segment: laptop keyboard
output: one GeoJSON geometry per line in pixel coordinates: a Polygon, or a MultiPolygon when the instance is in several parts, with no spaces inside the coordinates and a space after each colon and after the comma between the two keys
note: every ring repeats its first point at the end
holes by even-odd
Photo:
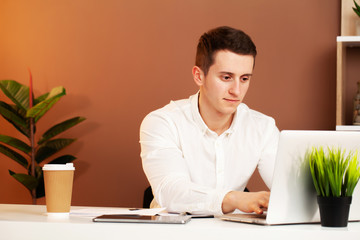
{"type": "Polygon", "coordinates": [[[229,216],[237,217],[242,218],[249,218],[262,219],[266,219],[266,214],[229,214],[229,216]]]}

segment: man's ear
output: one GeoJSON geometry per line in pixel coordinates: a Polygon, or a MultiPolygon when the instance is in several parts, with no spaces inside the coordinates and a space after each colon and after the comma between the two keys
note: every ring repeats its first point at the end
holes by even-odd
{"type": "Polygon", "coordinates": [[[204,81],[204,74],[203,72],[198,66],[194,66],[192,69],[193,78],[195,83],[199,86],[203,85],[204,81]]]}

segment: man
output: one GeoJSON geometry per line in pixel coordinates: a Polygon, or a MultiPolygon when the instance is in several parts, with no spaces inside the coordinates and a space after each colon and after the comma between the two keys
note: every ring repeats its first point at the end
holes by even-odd
{"type": "Polygon", "coordinates": [[[215,214],[219,215],[231,212],[238,209],[244,212],[262,213],[267,208],[269,199],[269,192],[242,192],[257,166],[265,183],[270,187],[278,141],[279,132],[273,119],[260,113],[250,109],[242,102],[246,94],[253,74],[256,53],[256,48],[250,37],[243,32],[229,27],[220,27],[209,31],[201,36],[197,49],[195,65],[192,70],[194,81],[199,87],[199,92],[188,99],[172,101],[166,106],[151,113],[143,120],[140,130],[141,155],[144,171],[151,185],[155,198],[155,202],[152,206],[166,207],[168,211],[215,214]]]}

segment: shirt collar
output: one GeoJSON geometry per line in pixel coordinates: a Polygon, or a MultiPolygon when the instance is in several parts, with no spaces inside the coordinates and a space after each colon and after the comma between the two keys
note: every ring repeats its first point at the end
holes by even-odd
{"type": "MultiPolygon", "coordinates": [[[[191,96],[190,99],[191,103],[191,107],[193,118],[195,122],[204,135],[205,134],[207,130],[212,132],[205,123],[202,118],[199,111],[198,103],[199,95],[199,90],[196,94],[191,96]]],[[[237,121],[238,115],[238,111],[240,107],[243,104],[240,104],[236,112],[235,112],[233,120],[230,127],[223,133],[225,133],[229,134],[234,132],[236,129],[238,125],[237,121]]]]}

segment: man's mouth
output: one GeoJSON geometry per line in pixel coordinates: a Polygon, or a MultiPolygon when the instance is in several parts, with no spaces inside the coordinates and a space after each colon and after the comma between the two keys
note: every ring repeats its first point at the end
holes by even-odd
{"type": "Polygon", "coordinates": [[[241,100],[235,99],[230,99],[224,98],[224,100],[225,100],[232,103],[236,103],[240,101],[241,100]]]}

